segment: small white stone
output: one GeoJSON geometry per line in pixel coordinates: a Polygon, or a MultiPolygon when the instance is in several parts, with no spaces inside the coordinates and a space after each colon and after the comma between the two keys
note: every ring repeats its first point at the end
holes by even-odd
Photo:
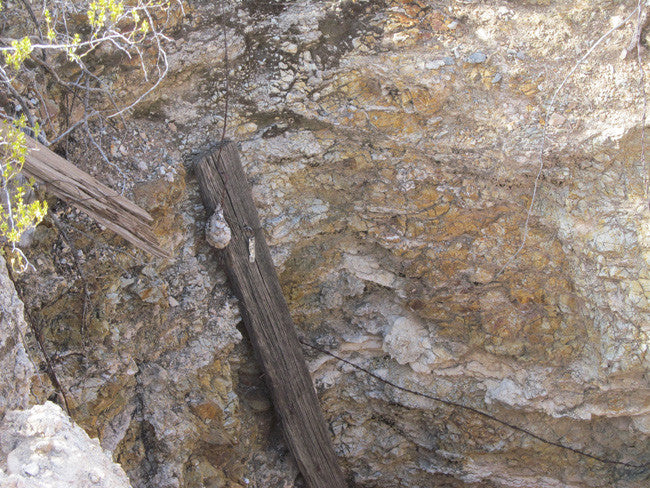
{"type": "Polygon", "coordinates": [[[435,70],[445,65],[445,61],[443,60],[435,60],[433,61],[429,61],[425,62],[424,67],[429,70],[435,70]]]}
{"type": "Polygon", "coordinates": [[[563,125],[566,120],[566,117],[562,116],[563,115],[557,113],[554,113],[550,116],[549,121],[549,125],[558,127],[563,125]]]}
{"type": "Polygon", "coordinates": [[[290,43],[286,43],[282,46],[282,50],[288,53],[292,54],[296,54],[298,50],[298,46],[296,44],[290,43]]]}
{"type": "Polygon", "coordinates": [[[30,476],[37,476],[40,470],[39,465],[35,462],[31,462],[27,464],[23,467],[23,469],[24,473],[30,476]]]}
{"type": "Polygon", "coordinates": [[[436,357],[431,350],[432,345],[428,336],[428,331],[419,323],[414,319],[407,317],[399,317],[394,322],[390,328],[385,334],[382,349],[400,364],[408,364],[415,372],[427,374],[431,372],[433,365],[436,361],[436,357]]]}
{"type": "Polygon", "coordinates": [[[633,424],[636,429],[645,434],[650,434],[650,414],[646,414],[638,416],[632,418],[633,424]]]}
{"type": "Polygon", "coordinates": [[[91,483],[96,484],[97,484],[102,481],[102,476],[96,473],[92,472],[88,473],[88,478],[91,483]]]}
{"type": "Polygon", "coordinates": [[[291,71],[281,71],[280,76],[281,80],[286,83],[291,83],[294,79],[294,73],[291,71]]]}

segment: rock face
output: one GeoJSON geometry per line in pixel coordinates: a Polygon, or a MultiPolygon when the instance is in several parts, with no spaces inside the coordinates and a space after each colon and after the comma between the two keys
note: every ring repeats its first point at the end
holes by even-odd
{"type": "Polygon", "coordinates": [[[23,338],[27,332],[28,326],[24,319],[23,312],[23,304],[17,294],[13,283],[8,275],[5,259],[0,254],[0,420],[7,410],[27,407],[29,403],[29,397],[32,381],[36,371],[26,351],[23,338]]]}
{"type": "MultiPolygon", "coordinates": [[[[114,158],[128,177],[127,192],[157,218],[157,232],[176,257],[162,262],[124,250],[109,233],[88,229],[88,221],[64,208],[55,208],[75,248],[47,222],[38,229],[30,255],[40,274],[21,278],[30,310],[43,322],[45,339],[76,421],[115,453],[135,487],[298,487],[301,483],[283,445],[254,357],[237,329],[238,309],[204,235],[206,220],[191,171],[192,152],[220,138],[228,85],[228,137],[238,140],[289,305],[301,335],[395,384],[480,410],[602,460],[561,449],[467,411],[397,390],[329,357],[308,351],[310,365],[341,462],[353,485],[361,487],[646,487],[650,471],[601,460],[643,465],[650,457],[650,390],[648,382],[650,218],[641,126],[643,104],[636,61],[619,56],[632,40],[635,2],[550,1],[360,1],[352,2],[295,2],[249,1],[223,6],[230,62],[225,66],[219,5],[195,1],[169,47],[170,73],[163,87],[134,112],[128,132],[104,127],[104,142],[118,142],[126,148],[114,158]],[[597,38],[630,16],[632,20],[612,33],[566,78],[597,38]],[[84,301],[83,286],[93,293],[84,301]]],[[[68,156],[117,184],[116,172],[80,147],[68,156]]],[[[112,83],[126,97],[134,86],[127,73],[112,83]]]]}
{"type": "Polygon", "coordinates": [[[8,412],[0,426],[0,485],[4,487],[27,488],[38,488],[42,487],[59,488],[93,487],[102,488],[130,488],[131,486],[123,470],[111,460],[110,453],[103,452],[97,440],[91,440],[79,426],[73,424],[61,408],[49,401],[42,405],[34,406],[27,410],[16,410],[8,412]]]}

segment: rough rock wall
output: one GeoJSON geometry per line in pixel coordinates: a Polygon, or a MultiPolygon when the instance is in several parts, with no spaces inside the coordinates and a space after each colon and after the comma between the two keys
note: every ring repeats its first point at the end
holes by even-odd
{"type": "MultiPolygon", "coordinates": [[[[636,1],[430,1],[282,2],[248,0],[222,6],[212,2],[193,2],[169,49],[171,71],[164,86],[135,113],[127,132],[106,128],[101,137],[129,178],[129,194],[157,218],[157,231],[176,256],[168,262],[120,251],[120,242],[63,207],[56,209],[74,247],[54,225],[42,225],[31,253],[41,272],[21,283],[29,306],[41,318],[76,420],[102,440],[138,487],[298,486],[255,363],[236,326],[238,309],[202,234],[205,218],[188,161],[194,151],[221,136],[226,88],[221,13],[225,15],[228,50],[228,136],[238,140],[289,305],[302,335],[396,384],[487,411],[548,438],[601,457],[634,464],[645,464],[650,454],[650,400],[647,371],[650,220],[641,147],[642,101],[635,57],[620,56],[632,39],[633,22],[615,31],[581,64],[556,96],[552,115],[545,110],[564,78],[599,37],[633,13],[636,1]],[[523,237],[545,129],[544,167],[528,224],[527,243],[512,261],[523,237]],[[84,285],[93,293],[84,301],[84,285]]],[[[604,463],[540,442],[468,412],[400,392],[334,360],[308,351],[312,371],[343,467],[357,487],[400,486],[642,487],[648,484],[649,471],[604,463]]],[[[121,183],[117,174],[79,146],[68,155],[115,184],[121,183]]],[[[113,84],[124,96],[133,89],[126,75],[113,84]]]]}
{"type": "Polygon", "coordinates": [[[23,304],[17,294],[14,285],[9,276],[4,258],[0,254],[0,420],[7,410],[26,408],[30,402],[30,392],[36,368],[27,353],[23,339],[28,329],[28,325],[25,321],[23,313],[23,304]]]}
{"type": "Polygon", "coordinates": [[[9,411],[0,424],[0,485],[4,487],[19,488],[132,488],[123,469],[112,461],[110,452],[102,450],[97,439],[91,440],[79,426],[73,424],[67,414],[58,406],[50,402],[33,406],[29,409],[9,411]]]}
{"type": "Polygon", "coordinates": [[[61,408],[47,401],[44,405],[30,406],[35,402],[40,401],[48,389],[43,387],[47,380],[39,375],[25,345],[25,339],[31,332],[25,320],[23,305],[10,278],[5,260],[0,255],[0,487],[37,488],[45,486],[53,488],[99,487],[114,488],[131,488],[130,484],[123,470],[111,461],[111,453],[102,451],[97,440],[91,440],[79,426],[75,426],[61,408]]]}

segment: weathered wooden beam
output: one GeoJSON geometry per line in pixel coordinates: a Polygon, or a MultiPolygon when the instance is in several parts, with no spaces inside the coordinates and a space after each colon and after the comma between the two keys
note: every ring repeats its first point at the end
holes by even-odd
{"type": "Polygon", "coordinates": [[[51,193],[89,215],[94,220],[115,232],[137,247],[159,257],[169,257],[169,253],[160,246],[151,226],[153,219],[147,212],[132,202],[35,140],[27,136],[28,150],[22,172],[44,185],[46,191],[51,193]]]}
{"type": "Polygon", "coordinates": [[[241,165],[235,143],[227,142],[219,148],[215,148],[200,157],[195,167],[202,197],[209,216],[222,210],[231,232],[230,244],[218,251],[222,256],[230,282],[240,301],[242,317],[254,349],[264,371],[277,414],[281,421],[286,440],[302,474],[310,488],[344,488],[346,484],[337,460],[318,400],[273,263],[259,220],[252,196],[251,189],[241,165]]]}

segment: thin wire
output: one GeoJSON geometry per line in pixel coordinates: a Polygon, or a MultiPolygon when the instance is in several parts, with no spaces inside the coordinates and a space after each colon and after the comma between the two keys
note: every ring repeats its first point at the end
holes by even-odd
{"type": "Polygon", "coordinates": [[[578,455],[589,458],[604,464],[620,465],[628,468],[643,469],[647,469],[650,465],[649,463],[639,465],[605,458],[586,452],[558,442],[547,439],[525,428],[513,424],[498,418],[488,413],[473,407],[449,400],[413,390],[412,389],[400,386],[354,363],[320,347],[314,345],[299,338],[299,342],[305,346],[329,356],[354,368],[381,382],[401,391],[432,400],[443,404],[449,406],[462,409],[483,417],[500,424],[513,430],[524,434],[546,444],[570,451],[578,455]]]}
{"type": "Polygon", "coordinates": [[[218,163],[221,154],[226,135],[228,119],[229,101],[229,69],[228,48],[225,15],[223,5],[223,1],[220,5],[221,11],[221,24],[223,36],[224,58],[225,91],[224,98],[225,96],[224,116],[222,133],[216,160],[218,163]]]}
{"type": "Polygon", "coordinates": [[[649,187],[645,149],[645,128],[647,113],[647,98],[645,86],[645,71],[643,67],[641,58],[642,50],[641,40],[644,24],[647,20],[647,13],[644,20],[643,4],[645,0],[638,0],[638,10],[636,34],[636,47],[637,57],[640,79],[640,86],[643,102],[643,106],[641,122],[641,159],[643,172],[644,190],[644,197],[646,204],[650,209],[649,187]]]}
{"type": "MultiPolygon", "coordinates": [[[[33,316],[30,313],[26,306],[24,312],[27,318],[28,323],[41,353],[45,363],[46,372],[55,390],[60,396],[60,398],[68,415],[71,416],[71,412],[66,392],[59,380],[53,365],[47,352],[44,344],[42,332],[43,325],[43,321],[39,319],[39,325],[37,326],[33,316]]],[[[21,288],[20,291],[20,298],[23,303],[25,302],[24,295],[21,288]]]]}
{"type": "Polygon", "coordinates": [[[539,187],[539,183],[544,167],[544,152],[546,148],[547,134],[550,117],[553,112],[556,99],[559,93],[564,87],[580,65],[589,57],[596,48],[614,32],[626,24],[634,15],[639,9],[638,5],[633,12],[629,14],[626,18],[608,31],[599,38],[576,63],[557,88],[550,100],[546,112],[539,152],[539,166],[534,183],[532,197],[527,212],[522,240],[517,250],[495,275],[493,280],[496,280],[510,265],[518,256],[525,246],[529,231],[529,226],[533,207],[535,203],[539,187]]]}

